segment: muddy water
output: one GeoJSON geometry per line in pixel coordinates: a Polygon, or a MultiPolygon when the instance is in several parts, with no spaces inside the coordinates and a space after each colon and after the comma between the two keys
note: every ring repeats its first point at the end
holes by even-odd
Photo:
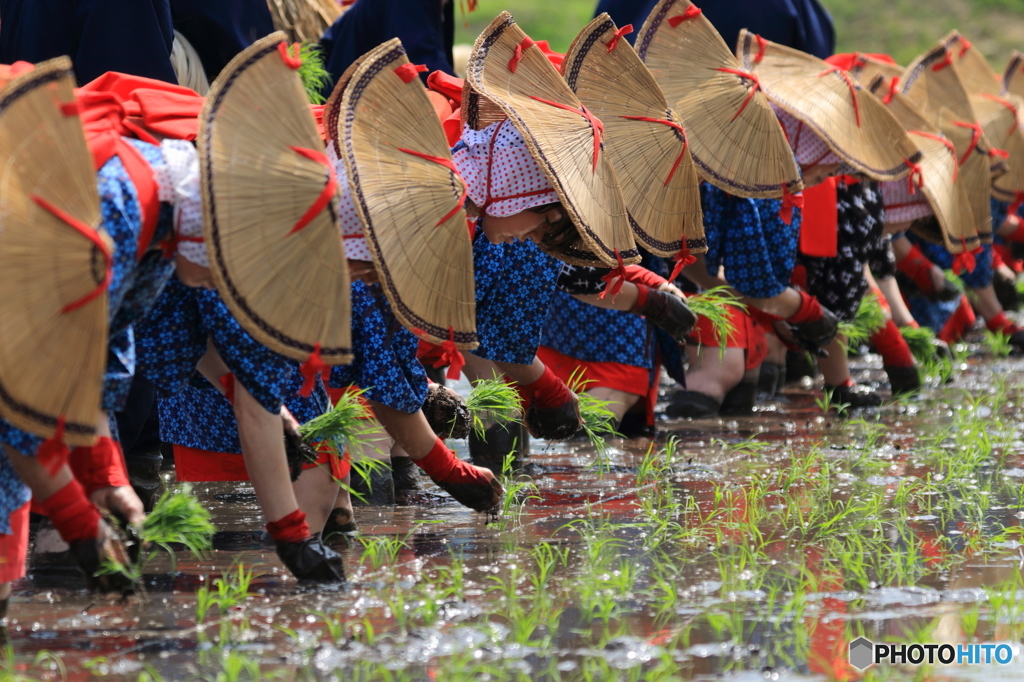
{"type": "MultiPolygon", "coordinates": [[[[955,383],[850,420],[822,415],[814,390],[794,388],[750,418],[662,423],[662,431],[678,440],[666,453],[664,440],[616,441],[598,467],[590,445],[533,443],[532,482],[496,523],[428,492],[421,507],[358,507],[359,538],[335,538],[330,543],[344,555],[350,583],[342,589],[307,589],[293,582],[258,533],[262,521],[250,490],[229,483],[196,487],[219,526],[213,554],[200,560],[179,551],[175,567],[164,555],[149,564],[146,595],[125,603],[89,597],[80,578],[56,567],[40,567],[15,587],[6,634],[16,657],[7,665],[36,678],[175,679],[494,679],[856,679],[863,675],[846,664],[846,644],[860,635],[877,642],[1010,643],[1016,655],[1011,665],[877,666],[866,671],[867,679],[991,680],[1024,678],[1020,652],[1024,617],[1023,456],[1020,441],[1024,360],[973,359],[955,383]],[[228,588],[240,567],[255,574],[245,594],[228,588]],[[224,602],[203,605],[196,592],[219,592],[224,602]]],[[[858,380],[882,378],[868,361],[857,365],[858,380]]],[[[36,551],[46,550],[46,531],[39,531],[36,551]]]]}

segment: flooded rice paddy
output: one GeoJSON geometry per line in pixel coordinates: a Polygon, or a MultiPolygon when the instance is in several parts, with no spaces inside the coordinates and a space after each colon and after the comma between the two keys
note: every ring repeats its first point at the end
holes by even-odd
{"type": "MultiPolygon", "coordinates": [[[[976,356],[962,364],[956,383],[928,388],[921,396],[845,419],[821,413],[820,392],[794,386],[750,418],[663,423],[659,440],[616,441],[605,460],[597,462],[589,445],[533,443],[532,478],[518,477],[500,519],[488,520],[428,491],[420,507],[356,507],[360,535],[329,542],[344,555],[350,583],[341,589],[299,587],[260,538],[261,518],[251,492],[223,483],[196,486],[217,523],[216,552],[201,560],[179,551],[175,567],[164,554],[148,566],[147,593],[126,603],[90,597],[75,572],[42,564],[15,587],[5,634],[9,651],[0,678],[148,680],[455,680],[870,679],[996,680],[1024,678],[1020,652],[1024,626],[1024,454],[1020,433],[1024,410],[1024,360],[976,356]],[[860,636],[887,643],[1010,643],[1016,656],[1010,665],[878,665],[861,673],[847,663],[847,644],[860,636]]],[[[855,365],[859,381],[884,377],[870,356],[855,365]]],[[[46,553],[46,531],[35,536],[37,555],[46,553]]]]}

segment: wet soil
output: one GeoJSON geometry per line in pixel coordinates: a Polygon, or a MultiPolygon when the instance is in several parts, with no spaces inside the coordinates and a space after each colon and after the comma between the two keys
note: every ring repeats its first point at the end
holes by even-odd
{"type": "MultiPolygon", "coordinates": [[[[1020,652],[1024,626],[1024,501],[1024,450],[1019,436],[1024,410],[1024,360],[974,358],[962,364],[957,382],[848,418],[821,413],[819,389],[794,386],[751,417],[662,422],[658,440],[615,441],[604,459],[584,444],[531,443],[533,476],[509,483],[514,494],[498,521],[458,506],[425,480],[418,506],[356,508],[359,536],[330,541],[344,557],[350,583],[339,589],[298,586],[261,537],[262,520],[250,488],[222,483],[195,486],[218,526],[214,552],[201,560],[179,550],[176,567],[163,555],[148,567],[146,594],[123,603],[89,596],[75,572],[45,563],[53,532],[40,528],[35,537],[33,572],[15,585],[5,634],[15,657],[6,667],[35,678],[132,680],[187,679],[445,680],[868,679],[996,680],[1024,678],[1020,652]],[[1010,665],[876,666],[862,673],[847,664],[847,644],[861,635],[875,642],[1010,643],[1016,656],[1010,665]],[[254,575],[247,588],[238,588],[239,565],[254,575]]],[[[882,380],[876,357],[857,363],[858,380],[882,380]]]]}

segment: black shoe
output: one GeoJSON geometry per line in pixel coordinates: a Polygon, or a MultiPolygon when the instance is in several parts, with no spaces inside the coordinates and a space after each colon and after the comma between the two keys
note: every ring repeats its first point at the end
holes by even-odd
{"type": "Polygon", "coordinates": [[[727,393],[724,397],[719,410],[719,414],[725,416],[742,416],[752,414],[756,400],[758,385],[754,383],[741,382],[727,393]]]}
{"type": "Polygon", "coordinates": [[[468,441],[470,460],[474,465],[485,467],[497,474],[502,472],[504,463],[509,454],[513,455],[513,468],[518,469],[524,465],[530,453],[529,433],[523,423],[516,421],[497,423],[485,430],[483,438],[474,431],[470,433],[468,441]]]}
{"type": "Polygon", "coordinates": [[[344,567],[340,555],[322,544],[319,533],[315,533],[300,542],[276,542],[276,551],[279,557],[292,574],[299,580],[324,583],[339,583],[345,581],[344,567]]]}
{"type": "Polygon", "coordinates": [[[394,505],[396,495],[395,484],[391,464],[378,460],[373,460],[372,464],[353,464],[349,485],[352,493],[352,502],[356,505],[376,505],[383,506],[394,505]]]}
{"type": "Polygon", "coordinates": [[[672,396],[664,414],[671,418],[703,418],[717,416],[721,405],[718,401],[704,394],[693,391],[679,390],[672,396]]]}
{"type": "Polygon", "coordinates": [[[1024,329],[1022,329],[1009,336],[1008,340],[1009,344],[1013,346],[1013,350],[1014,354],[1019,355],[1024,349],[1024,329]]]}
{"type": "Polygon", "coordinates": [[[880,395],[869,387],[856,384],[852,386],[841,386],[833,387],[825,385],[823,390],[832,392],[831,404],[841,411],[870,407],[878,407],[883,403],[880,395]]]}
{"type": "Polygon", "coordinates": [[[163,491],[163,484],[160,474],[163,463],[163,457],[160,451],[155,452],[129,455],[125,460],[130,483],[133,489],[143,503],[144,511],[148,513],[152,511],[155,504],[163,491]]]}
{"type": "Polygon", "coordinates": [[[886,366],[884,369],[888,376],[893,396],[913,393],[920,389],[922,385],[920,373],[916,366],[904,367],[886,366]]]}
{"type": "Polygon", "coordinates": [[[761,365],[757,386],[757,391],[758,395],[766,399],[774,397],[782,386],[785,372],[785,367],[780,364],[767,361],[763,361],[761,365]]]}
{"type": "Polygon", "coordinates": [[[394,493],[396,500],[403,500],[408,494],[418,492],[422,489],[419,480],[419,471],[412,461],[410,457],[398,457],[392,456],[391,463],[394,493]]]}
{"type": "MultiPolygon", "coordinates": [[[[4,599],[0,600],[0,619],[6,618],[9,606],[9,597],[4,599]]],[[[6,643],[7,636],[0,636],[0,640],[6,643]]],[[[0,630],[6,631],[6,627],[0,630]]],[[[6,632],[2,634],[6,635],[6,632]]]]}
{"type": "Polygon", "coordinates": [[[817,362],[806,352],[801,350],[799,351],[787,351],[785,370],[785,383],[799,382],[805,377],[816,378],[818,373],[817,362]]]}
{"type": "Polygon", "coordinates": [[[356,533],[358,529],[352,511],[342,508],[334,508],[326,521],[322,536],[324,538],[329,538],[335,535],[348,535],[356,533]]]}
{"type": "Polygon", "coordinates": [[[627,439],[644,438],[653,438],[656,434],[656,427],[647,423],[646,398],[641,398],[636,407],[642,407],[645,409],[632,409],[626,412],[619,424],[617,432],[627,439]]]}
{"type": "Polygon", "coordinates": [[[1005,311],[1016,311],[1020,309],[1021,301],[1013,280],[1003,276],[999,271],[995,271],[992,283],[997,298],[1005,311]]]}

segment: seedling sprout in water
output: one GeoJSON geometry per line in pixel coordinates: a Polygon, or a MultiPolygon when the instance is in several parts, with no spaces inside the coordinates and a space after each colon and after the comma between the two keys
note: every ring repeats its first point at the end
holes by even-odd
{"type": "Polygon", "coordinates": [[[595,461],[590,465],[602,472],[607,470],[607,457],[608,446],[605,436],[623,438],[615,429],[616,414],[607,407],[613,402],[597,398],[585,392],[588,384],[592,382],[583,378],[584,371],[578,368],[572,372],[567,383],[568,387],[578,396],[580,414],[583,422],[582,430],[595,450],[595,461]]]}
{"type": "Polygon", "coordinates": [[[481,380],[476,383],[466,399],[466,406],[470,413],[472,421],[472,427],[477,436],[483,438],[488,421],[503,424],[517,419],[521,416],[522,402],[520,395],[509,383],[495,374],[494,378],[481,380]]]}

